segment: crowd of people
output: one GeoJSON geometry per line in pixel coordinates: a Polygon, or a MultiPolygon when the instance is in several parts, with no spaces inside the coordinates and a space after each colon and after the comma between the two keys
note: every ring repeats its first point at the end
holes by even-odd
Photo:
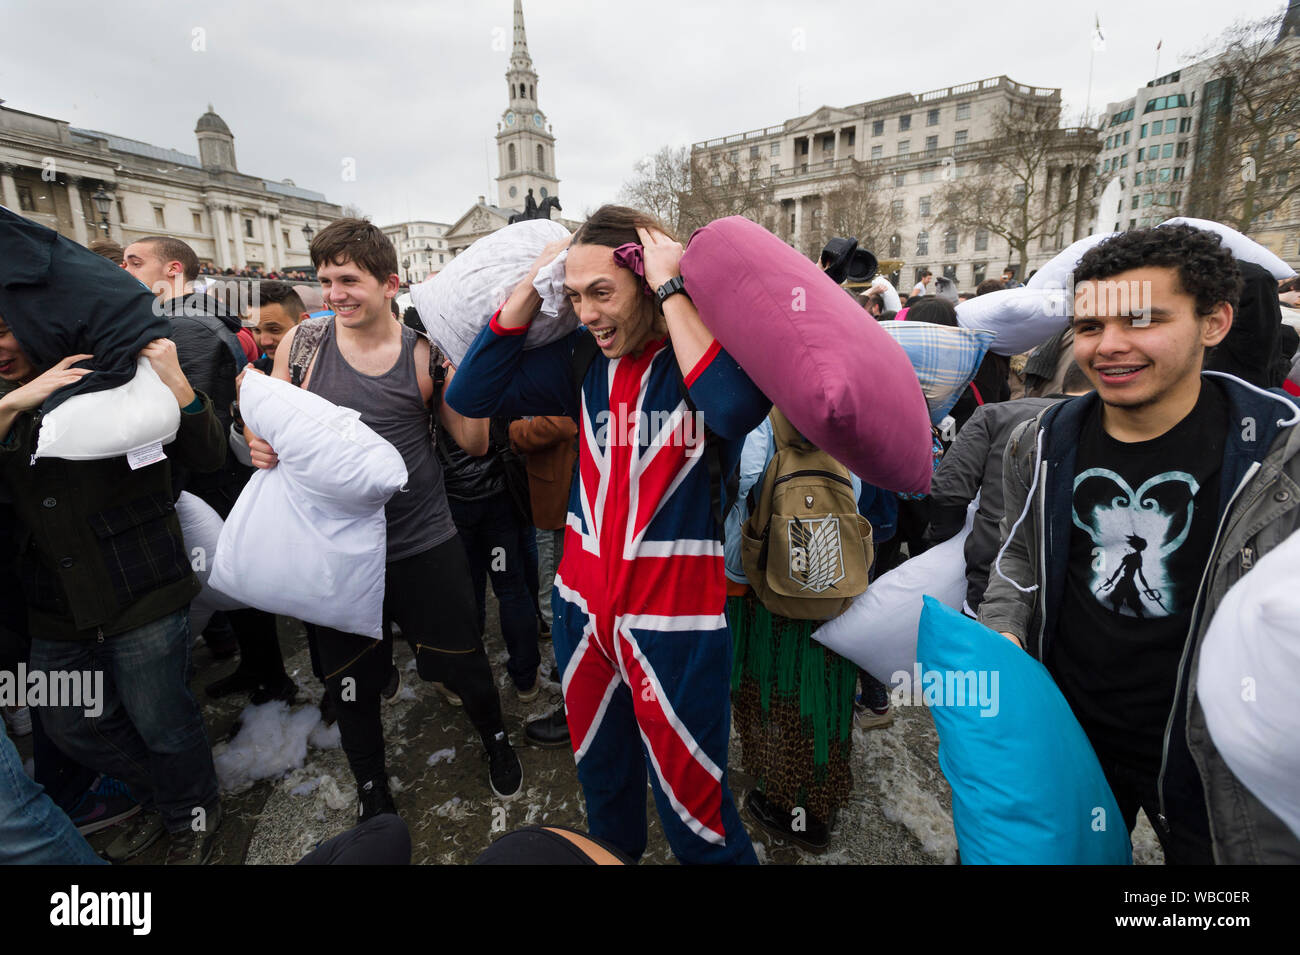
{"type": "MultiPolygon", "coordinates": [[[[740,547],[769,511],[763,497],[790,449],[817,454],[707,329],[681,277],[682,245],[649,214],[608,205],[540,255],[455,368],[426,337],[415,311],[398,314],[399,269],[392,242],[366,220],[337,219],[311,240],[312,273],[223,272],[258,279],[250,306],[237,315],[195,284],[211,271],[185,242],[161,235],[92,249],[149,290],[166,331],[141,346],[182,413],[179,433],[156,464],[35,457],[42,406],[86,375],[85,354],[54,355],[27,336],[49,299],[0,295],[0,667],[105,672],[104,712],[91,719],[71,705],[5,711],[9,734],[33,736],[35,779],[9,772],[1,789],[0,860],[100,862],[81,835],[119,825],[105,858],[122,863],[166,836],[169,864],[203,864],[211,854],[223,817],[210,744],[190,681],[189,605],[199,591],[174,509],[184,491],[226,517],[255,470],[279,467],[277,450],[243,421],[238,398],[247,375],[265,374],[352,409],[402,455],[409,481],[387,504],[382,640],[307,624],[312,671],[323,686],[322,720],[336,723],[357,790],[358,826],[343,850],[406,836],[389,782],[380,708],[401,686],[392,643],[407,640],[420,678],[460,708],[478,733],[487,766],[485,787],[502,800],[521,793],[525,770],[510,740],[571,749],[587,806],[588,851],[634,862],[647,848],[647,784],[674,855],[684,863],[756,863],[746,821],[814,853],[827,850],[852,787],[853,729],[879,731],[896,719],[888,685],[816,642],[817,611],[768,601],[740,547]],[[506,723],[484,640],[487,583],[496,596],[512,692],[528,703],[548,677],[563,687],[563,705],[515,733],[506,723]],[[559,256],[578,329],[546,346],[525,349],[525,334],[543,305],[533,280],[559,256]],[[599,424],[629,412],[703,418],[703,451],[674,431],[622,435],[599,424]],[[741,800],[730,791],[729,757],[758,782],[741,800]]],[[[966,611],[1045,664],[1090,739],[1130,832],[1145,809],[1170,863],[1296,860],[1300,841],[1229,772],[1207,735],[1188,670],[1226,588],[1300,523],[1292,489],[1300,479],[1300,409],[1281,389],[1294,372],[1297,334],[1281,317],[1298,292],[1222,248],[1217,235],[1181,225],[1127,231],[1087,251],[1074,271],[1075,284],[1140,280],[1152,319],[1081,304],[1061,332],[1025,356],[987,355],[933,440],[936,466],[930,495],[903,494],[838,475],[871,533],[865,553],[871,581],[962,531],[969,503],[980,500],[966,550],[966,611]],[[1160,540],[1116,533],[1095,516],[1122,492],[1161,486],[1171,519],[1160,540]]],[[[201,693],[294,703],[302,691],[286,673],[274,614],[249,608],[215,614],[201,635],[215,653],[239,662],[201,693]]],[[[908,295],[881,278],[860,296],[864,318],[957,326],[958,302],[1018,285],[1011,269],[968,293],[925,271],[908,295]]],[[[129,301],[134,292],[71,251],[60,280],[79,283],[84,299],[129,301]]],[[[46,240],[8,221],[0,242],[12,254],[46,240]]],[[[5,763],[17,760],[11,741],[0,738],[5,763]]]]}

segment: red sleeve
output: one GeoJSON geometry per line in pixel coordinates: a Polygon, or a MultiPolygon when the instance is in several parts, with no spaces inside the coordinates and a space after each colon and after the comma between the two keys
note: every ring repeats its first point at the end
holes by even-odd
{"type": "Polygon", "coordinates": [[[697,363],[684,378],[685,385],[689,388],[694,383],[713,360],[721,348],[720,343],[715,339],[705,353],[697,363]]]}
{"type": "Polygon", "coordinates": [[[240,345],[250,363],[257,361],[260,356],[261,351],[256,342],[251,332],[246,328],[241,328],[237,334],[240,345]]]}
{"type": "Polygon", "coordinates": [[[505,328],[500,325],[498,321],[501,311],[499,308],[490,319],[489,326],[495,335],[504,336],[522,335],[527,332],[529,325],[526,325],[519,328],[505,328]]]}

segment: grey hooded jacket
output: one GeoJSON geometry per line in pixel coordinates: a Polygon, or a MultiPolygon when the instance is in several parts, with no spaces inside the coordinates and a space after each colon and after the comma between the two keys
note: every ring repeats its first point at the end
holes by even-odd
{"type": "MultiPolygon", "coordinates": [[[[1225,593],[1262,557],[1300,527],[1300,409],[1280,391],[1263,391],[1230,376],[1209,373],[1210,380],[1220,383],[1229,404],[1230,420],[1221,473],[1220,519],[1195,604],[1180,666],[1174,703],[1167,722],[1162,767],[1157,783],[1161,825],[1207,831],[1218,864],[1300,862],[1300,839],[1240,782],[1223,760],[1209,734],[1195,688],[1202,640],[1225,593]]],[[[1054,638],[1064,590],[1068,558],[1075,454],[1082,425],[1097,398],[1095,393],[1056,404],[1015,429],[1005,451],[1003,539],[979,613],[979,621],[997,631],[1014,634],[1037,660],[1045,660],[1047,644],[1054,638]]]]}

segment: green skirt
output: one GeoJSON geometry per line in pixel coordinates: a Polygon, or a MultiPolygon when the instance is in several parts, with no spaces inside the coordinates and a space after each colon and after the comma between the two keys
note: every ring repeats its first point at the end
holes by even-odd
{"type": "Polygon", "coordinates": [[[741,742],[741,767],[759,780],[758,787],[777,811],[787,812],[799,806],[818,819],[828,822],[846,801],[852,788],[851,761],[853,706],[858,667],[810,638],[820,622],[795,620],[772,614],[751,594],[727,599],[727,615],[734,642],[732,685],[733,718],[741,742]]]}

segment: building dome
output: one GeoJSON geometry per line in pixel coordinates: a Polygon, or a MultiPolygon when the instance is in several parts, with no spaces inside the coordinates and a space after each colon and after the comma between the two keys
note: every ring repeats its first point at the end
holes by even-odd
{"type": "Polygon", "coordinates": [[[195,129],[195,133],[208,132],[215,132],[229,136],[233,134],[222,118],[214,112],[213,107],[209,104],[208,111],[199,118],[195,129]]]}

